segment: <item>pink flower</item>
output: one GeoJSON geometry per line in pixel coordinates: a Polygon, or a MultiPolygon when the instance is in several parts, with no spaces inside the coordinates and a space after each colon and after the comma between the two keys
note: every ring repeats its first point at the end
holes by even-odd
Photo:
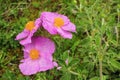
{"type": "Polygon", "coordinates": [[[60,66],[56,68],[58,69],[56,70],[59,70],[63,67],[60,66]]]}
{"type": "Polygon", "coordinates": [[[54,54],[55,48],[54,41],[53,43],[50,39],[42,37],[32,37],[32,43],[31,43],[24,45],[24,50],[23,48],[24,54],[24,59],[20,61],[22,62],[19,66],[21,72],[25,75],[29,75],[36,74],[38,72],[45,71],[51,69],[55,67],[54,63],[57,64],[56,62],[53,62],[52,57],[53,52],[54,54]]]}
{"type": "Polygon", "coordinates": [[[31,38],[33,35],[41,25],[41,19],[39,18],[37,19],[36,19],[35,23],[34,21],[30,21],[26,24],[25,28],[22,32],[17,35],[15,40],[20,40],[20,44],[24,45],[30,43],[31,43],[31,38]]]}
{"type": "Polygon", "coordinates": [[[54,66],[57,67],[58,67],[58,66],[57,62],[53,62],[54,66]]]}
{"type": "Polygon", "coordinates": [[[65,16],[57,13],[51,12],[43,12],[41,15],[42,24],[44,28],[45,29],[51,34],[60,34],[63,38],[67,38],[71,39],[72,37],[72,33],[70,32],[76,32],[76,28],[74,24],[71,22],[70,21],[68,18],[68,17],[65,16]]]}
{"type": "Polygon", "coordinates": [[[67,58],[65,62],[66,64],[67,66],[68,64],[68,60],[67,58]]]}

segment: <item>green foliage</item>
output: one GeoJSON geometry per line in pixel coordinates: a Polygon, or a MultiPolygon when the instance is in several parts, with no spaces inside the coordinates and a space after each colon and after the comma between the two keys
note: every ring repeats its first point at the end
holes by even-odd
{"type": "Polygon", "coordinates": [[[0,54],[0,80],[101,80],[120,80],[120,26],[120,1],[118,0],[0,0],[0,54]],[[61,14],[63,14],[69,17],[71,21],[75,24],[77,29],[77,33],[73,33],[73,37],[71,40],[67,39],[64,39],[58,35],[51,35],[46,31],[43,29],[40,30],[35,34],[45,36],[52,39],[55,42],[56,46],[56,51],[54,54],[54,60],[58,62],[59,66],[63,67],[59,71],[55,68],[51,70],[45,72],[41,72],[31,76],[23,76],[19,70],[18,66],[20,62],[19,61],[23,58],[22,49],[17,40],[16,42],[15,39],[16,35],[22,31],[27,21],[32,20],[34,20],[39,17],[41,12],[43,12],[44,11],[50,11],[57,12],[61,14]],[[68,60],[68,64],[64,63],[67,58],[68,60]],[[100,77],[100,73],[102,73],[102,77],[100,77]],[[100,66],[102,66],[102,69],[100,69],[100,66]]]}

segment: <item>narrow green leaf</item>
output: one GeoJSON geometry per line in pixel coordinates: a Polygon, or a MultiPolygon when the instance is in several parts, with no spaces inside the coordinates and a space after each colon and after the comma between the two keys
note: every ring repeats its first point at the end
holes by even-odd
{"type": "Polygon", "coordinates": [[[71,74],[67,72],[65,72],[61,78],[60,80],[71,80],[71,74]]]}
{"type": "Polygon", "coordinates": [[[113,60],[110,60],[111,65],[116,68],[120,70],[120,63],[118,61],[111,59],[113,60]]]}

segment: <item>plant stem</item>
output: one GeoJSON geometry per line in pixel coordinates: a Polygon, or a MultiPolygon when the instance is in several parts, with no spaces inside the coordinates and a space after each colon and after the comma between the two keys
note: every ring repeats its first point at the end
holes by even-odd
{"type": "Polygon", "coordinates": [[[103,60],[99,59],[99,70],[100,76],[100,80],[102,80],[102,75],[103,77],[102,72],[102,61],[103,60]]]}
{"type": "Polygon", "coordinates": [[[115,29],[116,37],[117,44],[116,44],[118,47],[118,42],[119,36],[117,27],[115,25],[115,29]]]}
{"type": "Polygon", "coordinates": [[[73,71],[69,70],[69,72],[75,75],[78,75],[79,77],[80,74],[73,71]]]}
{"type": "Polygon", "coordinates": [[[116,28],[115,26],[116,30],[116,34],[117,44],[118,47],[119,39],[119,31],[117,26],[118,26],[120,20],[119,19],[120,19],[119,14],[119,9],[117,9],[118,16],[118,22],[116,28]]]}

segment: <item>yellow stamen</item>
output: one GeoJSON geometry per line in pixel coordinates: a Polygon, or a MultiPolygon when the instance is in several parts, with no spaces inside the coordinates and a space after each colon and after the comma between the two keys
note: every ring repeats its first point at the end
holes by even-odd
{"type": "Polygon", "coordinates": [[[35,25],[34,26],[34,21],[30,21],[26,24],[25,29],[30,31],[34,29],[35,25]]]}
{"type": "Polygon", "coordinates": [[[39,58],[39,51],[35,49],[31,49],[30,52],[30,57],[33,61],[34,60],[39,58]]]}
{"type": "Polygon", "coordinates": [[[59,28],[63,26],[64,24],[64,20],[62,18],[58,17],[57,16],[54,20],[54,26],[58,27],[59,28]]]}

